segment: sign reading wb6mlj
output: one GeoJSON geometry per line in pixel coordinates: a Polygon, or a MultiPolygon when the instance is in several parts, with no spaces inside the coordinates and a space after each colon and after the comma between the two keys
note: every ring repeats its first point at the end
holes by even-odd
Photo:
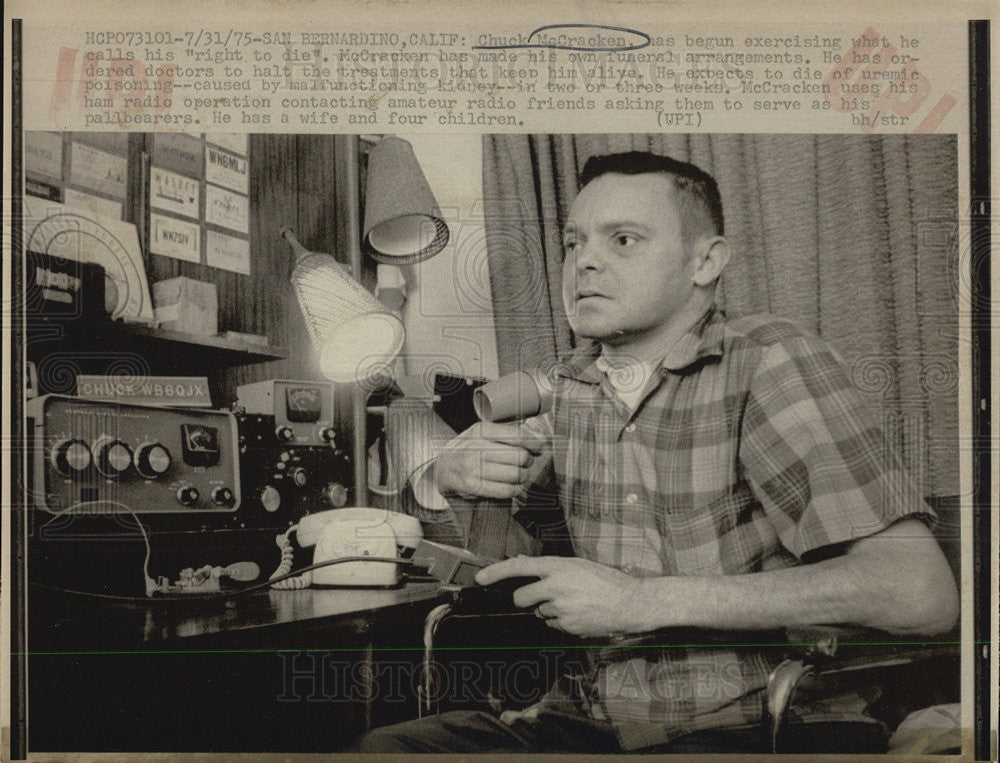
{"type": "Polygon", "coordinates": [[[82,375],[77,375],[77,396],[86,398],[169,406],[198,407],[212,407],[207,377],[146,376],[131,378],[116,376],[82,375]]]}

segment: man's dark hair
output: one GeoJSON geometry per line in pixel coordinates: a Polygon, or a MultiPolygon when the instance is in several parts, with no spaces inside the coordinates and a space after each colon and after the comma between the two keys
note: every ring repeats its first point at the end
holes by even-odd
{"type": "Polygon", "coordinates": [[[663,173],[670,177],[678,193],[676,198],[681,212],[681,220],[685,240],[690,242],[707,229],[714,235],[724,235],[724,222],[721,198],[715,178],[694,165],[668,157],[647,152],[633,151],[621,153],[590,157],[586,162],[580,176],[580,189],[603,174],[614,173],[632,175],[663,173]]]}

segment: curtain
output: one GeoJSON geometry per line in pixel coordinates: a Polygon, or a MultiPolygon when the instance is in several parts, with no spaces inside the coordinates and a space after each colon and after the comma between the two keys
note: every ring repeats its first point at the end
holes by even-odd
{"type": "Polygon", "coordinates": [[[718,301],[732,314],[767,312],[791,319],[828,340],[843,357],[858,388],[881,417],[883,428],[925,494],[958,494],[958,273],[957,146],[955,136],[943,135],[488,135],[483,138],[484,201],[487,246],[501,374],[522,368],[545,366],[575,346],[561,303],[561,228],[577,189],[576,178],[589,156],[631,150],[651,151],[694,163],[717,178],[722,196],[727,236],[734,254],[721,282],[718,301]]]}

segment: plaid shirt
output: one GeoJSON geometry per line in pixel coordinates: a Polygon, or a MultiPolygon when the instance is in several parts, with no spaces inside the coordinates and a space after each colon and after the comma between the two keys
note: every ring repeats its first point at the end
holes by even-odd
{"type": "MultiPolygon", "coordinates": [[[[527,423],[553,440],[548,480],[554,478],[576,555],[637,576],[713,576],[760,572],[806,563],[818,549],[872,535],[908,515],[933,516],[884,444],[876,419],[866,412],[840,361],[822,341],[771,315],[729,319],[715,307],[668,352],[633,411],[618,398],[597,357],[598,348],[580,352],[558,369],[553,411],[527,423]]],[[[598,711],[613,722],[624,750],[662,743],[697,730],[760,724],[764,715],[767,676],[781,658],[778,651],[751,647],[677,648],[618,646],[592,650],[598,711]]],[[[850,709],[818,710],[812,719],[860,720],[864,701],[850,709]]]]}

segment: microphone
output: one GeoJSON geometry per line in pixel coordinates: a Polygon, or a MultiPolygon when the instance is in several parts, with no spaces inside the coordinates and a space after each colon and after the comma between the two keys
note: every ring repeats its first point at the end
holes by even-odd
{"type": "Polygon", "coordinates": [[[547,412],[552,407],[554,380],[551,374],[546,374],[538,368],[528,371],[521,371],[506,375],[477,388],[473,394],[473,405],[476,413],[483,422],[503,422],[517,420],[547,412]]]}

